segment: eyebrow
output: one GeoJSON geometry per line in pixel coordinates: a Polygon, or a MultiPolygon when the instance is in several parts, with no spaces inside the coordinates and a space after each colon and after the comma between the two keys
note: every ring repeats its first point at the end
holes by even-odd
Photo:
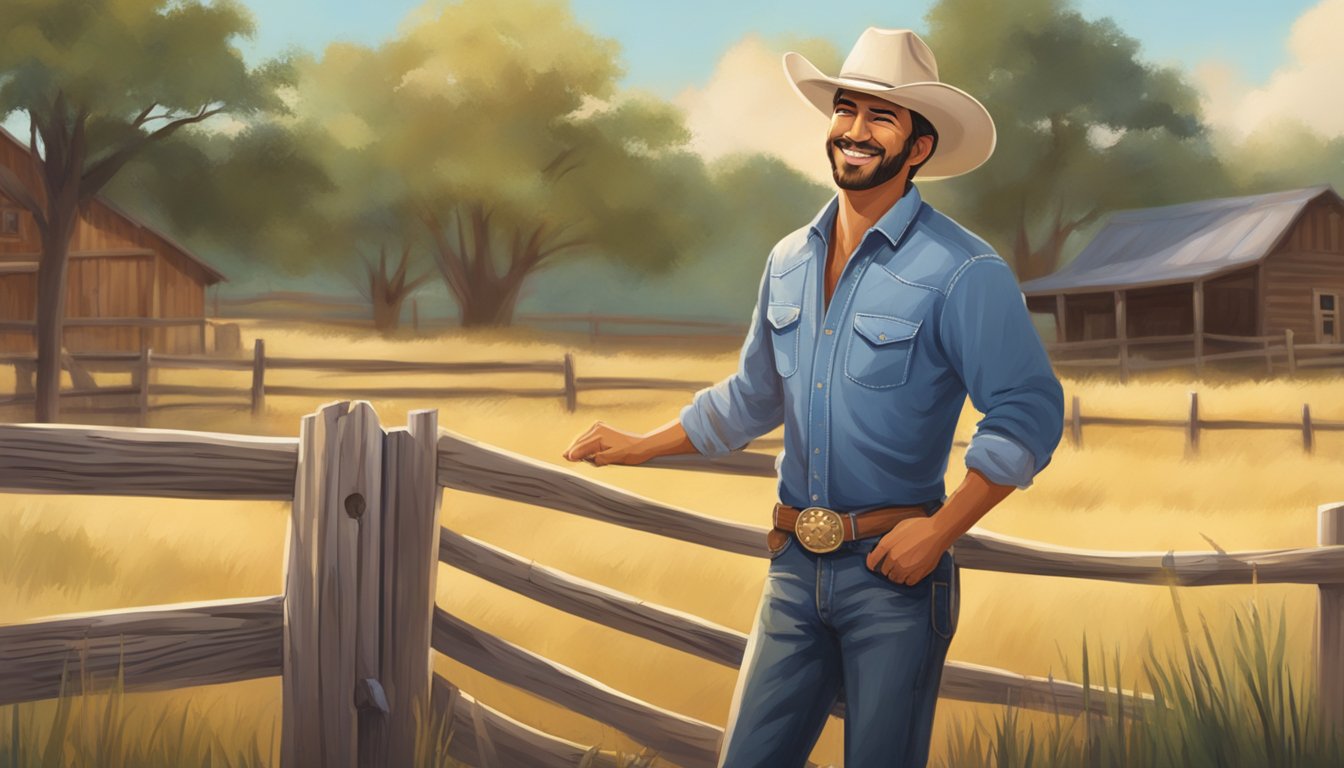
{"type": "MultiPolygon", "coordinates": [[[[868,111],[878,114],[890,116],[894,120],[899,121],[898,115],[894,111],[875,107],[868,107],[868,111]]],[[[857,110],[858,108],[857,104],[849,99],[844,97],[840,97],[835,102],[834,106],[844,105],[857,110]]]]}

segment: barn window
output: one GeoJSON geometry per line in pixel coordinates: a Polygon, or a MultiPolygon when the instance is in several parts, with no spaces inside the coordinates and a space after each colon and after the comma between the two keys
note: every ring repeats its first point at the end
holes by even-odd
{"type": "Polygon", "coordinates": [[[1340,316],[1340,294],[1323,292],[1318,289],[1314,292],[1315,300],[1316,338],[1317,343],[1339,343],[1341,339],[1340,316]]]}
{"type": "Polygon", "coordinates": [[[0,236],[15,236],[19,235],[19,211],[14,209],[0,209],[0,236]]]}

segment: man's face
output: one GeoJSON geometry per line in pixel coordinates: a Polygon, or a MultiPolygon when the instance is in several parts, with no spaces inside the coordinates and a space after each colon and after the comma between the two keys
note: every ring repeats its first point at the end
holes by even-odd
{"type": "Polygon", "coordinates": [[[864,190],[876,187],[900,175],[918,146],[922,157],[928,150],[912,141],[912,121],[908,109],[876,97],[851,91],[841,91],[835,103],[826,148],[836,186],[846,190],[864,190]]]}

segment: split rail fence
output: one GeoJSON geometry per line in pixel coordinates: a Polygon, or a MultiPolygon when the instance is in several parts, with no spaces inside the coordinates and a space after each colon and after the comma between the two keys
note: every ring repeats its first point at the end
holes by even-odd
{"type": "MultiPolygon", "coordinates": [[[[62,412],[139,414],[142,424],[151,410],[207,407],[250,408],[253,413],[262,413],[267,396],[355,396],[373,398],[428,398],[509,396],[563,399],[569,413],[576,411],[579,392],[622,390],[698,390],[713,382],[663,378],[599,376],[577,376],[573,353],[566,353],[561,360],[515,361],[455,361],[451,362],[279,357],[266,355],[264,338],[255,340],[251,359],[159,354],[148,348],[139,353],[78,353],[66,355],[76,387],[59,393],[64,399],[119,397],[122,404],[76,406],[62,412]],[[559,387],[396,386],[382,387],[354,386],[336,380],[329,386],[267,385],[267,373],[279,370],[300,370],[357,375],[398,373],[411,374],[552,374],[560,376],[559,387]],[[252,373],[250,389],[239,387],[153,383],[153,371],[167,369],[229,370],[252,373]],[[91,377],[92,371],[130,372],[131,382],[125,386],[98,386],[91,377]],[[162,403],[153,402],[153,398],[164,396],[210,398],[162,403]]],[[[0,396],[0,406],[32,404],[32,355],[0,355],[0,364],[14,365],[18,391],[9,396],[0,396]]]]}
{"type": "MultiPolygon", "coordinates": [[[[0,425],[0,489],[10,492],[291,501],[284,594],[93,613],[0,626],[0,705],[45,699],[113,682],[121,669],[125,690],[161,689],[282,676],[281,766],[403,766],[413,764],[417,709],[427,704],[452,726],[449,754],[471,766],[615,766],[614,756],[534,729],[490,707],[432,671],[432,651],[613,727],[676,765],[714,766],[721,728],[653,705],[489,633],[436,606],[438,562],[443,562],[562,610],[729,667],[740,665],[747,639],[742,633],[558,571],[438,525],[443,488],[527,503],[734,553],[766,558],[765,528],[729,522],[655,501],[439,428],[436,410],[411,411],[407,427],[385,430],[368,402],[337,402],[303,418],[298,439],[184,431],[60,425],[0,425]]],[[[962,568],[1145,584],[1197,586],[1278,582],[1317,585],[1320,596],[1317,676],[1325,718],[1344,725],[1344,502],[1319,507],[1320,547],[1241,552],[1105,552],[1064,548],[973,530],[955,544],[962,568]]],[[[1068,713],[1105,713],[1105,690],[953,661],[945,668],[940,695],[963,700],[1038,708],[1068,713]]],[[[723,460],[692,456],[664,457],[654,467],[756,473],[766,454],[745,454],[723,460]]],[[[1132,706],[1152,705],[1142,696],[1132,706]]]]}
{"type": "Polygon", "coordinates": [[[1293,330],[1285,330],[1283,334],[1270,336],[1239,336],[1208,333],[1102,339],[1044,343],[1056,369],[1116,369],[1123,382],[1135,371],[1191,368],[1197,376],[1202,374],[1207,363],[1262,361],[1265,373],[1272,376],[1277,372],[1285,372],[1290,376],[1296,375],[1299,369],[1320,368],[1344,368],[1344,343],[1296,343],[1293,330]],[[1206,345],[1241,348],[1228,351],[1208,352],[1206,345]],[[1150,357],[1135,357],[1135,348],[1150,351],[1150,357]],[[1114,356],[1098,357],[1097,354],[1112,351],[1114,356]]]}

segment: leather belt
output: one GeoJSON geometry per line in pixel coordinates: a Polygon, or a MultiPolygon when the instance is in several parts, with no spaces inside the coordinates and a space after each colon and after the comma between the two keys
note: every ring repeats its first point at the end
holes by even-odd
{"type": "Polygon", "coordinates": [[[804,548],[815,553],[822,554],[836,550],[844,542],[886,533],[903,520],[914,517],[926,517],[929,513],[923,505],[879,508],[858,513],[843,513],[820,507],[809,507],[802,510],[782,504],[775,504],[773,519],[775,530],[770,532],[768,543],[772,551],[777,551],[786,540],[776,532],[793,533],[804,548]]]}

